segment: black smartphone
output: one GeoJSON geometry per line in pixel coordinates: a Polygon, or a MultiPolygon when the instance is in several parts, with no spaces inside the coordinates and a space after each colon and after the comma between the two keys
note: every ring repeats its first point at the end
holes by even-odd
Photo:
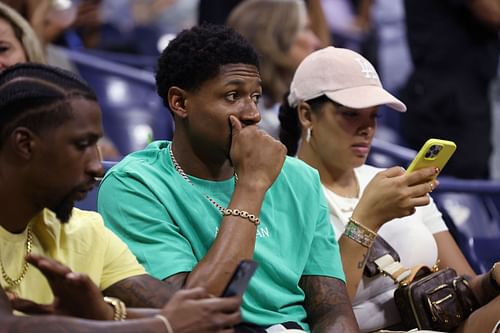
{"type": "Polygon", "coordinates": [[[258,267],[258,263],[252,260],[242,260],[238,265],[236,269],[226,287],[222,295],[224,297],[229,297],[237,295],[242,296],[248,286],[250,280],[253,275],[258,267]]]}

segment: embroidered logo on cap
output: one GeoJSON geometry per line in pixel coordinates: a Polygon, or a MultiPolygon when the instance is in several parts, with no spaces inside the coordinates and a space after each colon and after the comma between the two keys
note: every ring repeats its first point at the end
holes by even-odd
{"type": "Polygon", "coordinates": [[[378,76],[375,70],[371,64],[364,59],[360,58],[355,58],[355,60],[359,63],[361,67],[361,71],[365,76],[366,78],[373,79],[378,79],[378,76]]]}

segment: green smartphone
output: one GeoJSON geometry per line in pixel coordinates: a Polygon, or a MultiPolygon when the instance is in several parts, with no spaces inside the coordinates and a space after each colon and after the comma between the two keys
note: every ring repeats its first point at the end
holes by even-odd
{"type": "Polygon", "coordinates": [[[407,173],[409,173],[423,168],[430,167],[437,167],[440,171],[428,180],[430,181],[435,179],[444,167],[455,151],[456,149],[456,145],[454,142],[446,140],[432,138],[426,141],[418,153],[415,158],[407,168],[407,173]]]}

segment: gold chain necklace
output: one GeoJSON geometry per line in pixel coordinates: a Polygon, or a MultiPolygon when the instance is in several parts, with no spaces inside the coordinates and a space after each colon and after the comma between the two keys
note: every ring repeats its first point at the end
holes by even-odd
{"type": "MultiPolygon", "coordinates": [[[[173,153],[172,148],[172,144],[170,144],[169,147],[169,154],[172,161],[176,170],[187,182],[193,186],[195,186],[194,185],[177,161],[173,153]]],[[[220,211],[223,216],[224,214],[225,208],[218,203],[212,198],[209,195],[205,194],[205,196],[209,201],[213,205],[220,211]]],[[[235,181],[235,183],[238,179],[238,177],[236,173],[234,173],[235,181]]]]}
{"type": "MultiPolygon", "coordinates": [[[[25,261],[22,271],[18,278],[14,279],[8,276],[6,272],[3,264],[1,258],[0,259],[0,265],[2,276],[5,281],[8,285],[8,290],[14,289],[14,288],[18,286],[25,277],[27,273],[29,266],[29,262],[24,259],[25,261]]],[[[32,249],[32,240],[33,238],[32,233],[30,227],[28,227],[27,230],[26,251],[26,255],[30,254],[32,249]]]]}

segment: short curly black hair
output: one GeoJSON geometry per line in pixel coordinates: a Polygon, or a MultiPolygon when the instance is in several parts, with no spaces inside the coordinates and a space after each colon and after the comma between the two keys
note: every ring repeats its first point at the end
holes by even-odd
{"type": "Polygon", "coordinates": [[[218,75],[221,66],[228,64],[235,64],[240,63],[253,65],[259,68],[258,56],[255,50],[245,38],[233,29],[222,25],[204,24],[183,31],[167,45],[159,58],[156,75],[157,94],[163,99],[164,104],[168,107],[167,94],[170,87],[175,86],[190,91],[195,91],[206,81],[218,75]]]}

